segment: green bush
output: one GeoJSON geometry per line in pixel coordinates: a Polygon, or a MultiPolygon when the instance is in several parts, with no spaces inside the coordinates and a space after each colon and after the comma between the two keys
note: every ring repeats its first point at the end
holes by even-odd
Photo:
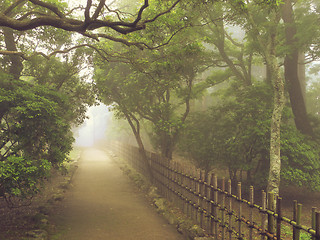
{"type": "Polygon", "coordinates": [[[19,80],[15,80],[6,75],[0,73],[0,180],[0,195],[7,197],[13,196],[23,199],[31,196],[38,192],[40,184],[43,178],[47,177],[51,166],[58,168],[65,160],[72,147],[73,139],[70,124],[70,116],[72,112],[70,104],[66,95],[46,87],[19,80]]]}
{"type": "Polygon", "coordinates": [[[51,164],[46,160],[31,160],[25,159],[21,157],[17,157],[11,156],[4,161],[0,162],[0,195],[5,196],[7,195],[22,198],[26,198],[31,196],[38,192],[41,181],[45,178],[49,176],[49,172],[51,168],[51,164]]]}

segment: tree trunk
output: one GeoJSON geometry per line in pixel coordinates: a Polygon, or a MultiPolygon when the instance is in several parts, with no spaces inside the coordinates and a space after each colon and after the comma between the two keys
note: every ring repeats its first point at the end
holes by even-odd
{"type": "Polygon", "coordinates": [[[169,160],[172,160],[172,158],[174,146],[173,140],[171,136],[165,132],[162,132],[160,135],[160,147],[161,155],[165,158],[169,160]]]}
{"type": "Polygon", "coordinates": [[[148,159],[144,145],[140,134],[140,124],[138,120],[134,117],[124,112],[124,114],[133,132],[137,143],[139,148],[139,151],[146,166],[148,173],[147,171],[148,176],[147,176],[152,183],[153,179],[153,172],[148,159]],[[135,125],[133,121],[137,122],[136,123],[136,125],[135,125]]]}
{"type": "Polygon", "coordinates": [[[281,147],[280,140],[280,132],[282,113],[285,104],[284,89],[284,82],[280,76],[279,76],[274,79],[275,80],[274,85],[274,106],[272,116],[270,134],[270,165],[267,191],[272,192],[279,195],[280,177],[281,166],[280,145],[281,147]]]}
{"type": "Polygon", "coordinates": [[[280,148],[281,147],[280,140],[280,133],[282,114],[285,103],[284,86],[284,81],[281,75],[276,56],[275,49],[275,34],[272,33],[271,40],[271,46],[270,50],[271,52],[269,56],[267,56],[268,60],[267,62],[270,68],[271,72],[274,92],[273,109],[270,132],[270,164],[268,182],[267,191],[272,192],[278,195],[279,194],[280,180],[281,163],[280,148]]]}
{"type": "MultiPolygon", "coordinates": [[[[21,57],[16,55],[11,55],[9,56],[11,63],[11,67],[10,65],[9,73],[12,74],[15,79],[19,79],[22,71],[23,70],[23,66],[21,57]]],[[[9,28],[3,27],[4,38],[6,46],[6,48],[8,51],[12,51],[16,52],[17,51],[16,44],[14,38],[13,30],[9,28]]]]}
{"type": "MultiPolygon", "coordinates": [[[[10,55],[9,58],[11,62],[11,65],[9,69],[9,73],[15,78],[13,79],[19,79],[23,68],[22,60],[19,56],[15,55],[10,55]]],[[[13,30],[9,28],[3,27],[4,41],[5,39],[6,49],[9,51],[17,51],[16,44],[14,39],[13,30]]],[[[1,122],[4,115],[7,111],[9,107],[7,101],[6,103],[5,101],[0,103],[0,122],[1,122]]]]}
{"type": "MultiPolygon", "coordinates": [[[[296,127],[301,133],[308,135],[313,136],[313,131],[309,120],[307,114],[305,100],[303,94],[303,88],[300,81],[299,76],[299,50],[297,45],[296,32],[297,32],[295,24],[291,0],[285,0],[282,10],[282,17],[285,24],[285,34],[287,46],[290,46],[290,51],[286,54],[284,63],[285,75],[286,82],[288,86],[288,90],[292,109],[294,115],[294,119],[296,127]]],[[[303,74],[300,69],[300,75],[303,74]]]]}
{"type": "Polygon", "coordinates": [[[304,52],[300,51],[299,50],[298,63],[298,78],[300,83],[302,94],[304,101],[305,104],[306,102],[306,71],[305,60],[305,56],[304,52]]]}

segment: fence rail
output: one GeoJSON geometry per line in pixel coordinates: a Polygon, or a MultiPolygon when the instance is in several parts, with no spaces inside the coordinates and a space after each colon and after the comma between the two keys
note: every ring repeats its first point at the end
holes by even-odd
{"type": "MultiPolygon", "coordinates": [[[[169,161],[154,153],[147,152],[148,163],[151,167],[153,174],[153,183],[158,189],[160,194],[172,202],[178,207],[189,217],[203,228],[208,234],[216,239],[258,239],[265,240],[294,239],[292,240],[305,239],[320,240],[320,213],[313,207],[310,220],[310,228],[301,224],[302,205],[294,201],[292,213],[292,219],[283,216],[282,209],[282,198],[271,193],[261,192],[260,201],[260,205],[254,201],[254,187],[251,185],[248,196],[248,200],[242,197],[242,188],[241,183],[237,184],[235,193],[232,192],[232,184],[231,180],[219,179],[213,174],[207,174],[199,169],[183,166],[175,162],[169,161]]],[[[132,167],[141,173],[147,176],[147,168],[137,147],[122,144],[117,141],[111,144],[113,150],[130,163],[132,167]]]]}

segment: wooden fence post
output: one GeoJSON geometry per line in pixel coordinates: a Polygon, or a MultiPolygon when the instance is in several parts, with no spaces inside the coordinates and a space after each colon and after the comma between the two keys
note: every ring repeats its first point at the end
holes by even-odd
{"type": "Polygon", "coordinates": [[[196,204],[195,209],[196,217],[196,221],[199,225],[200,220],[199,207],[199,196],[198,198],[199,190],[199,169],[197,168],[195,168],[195,194],[196,192],[195,197],[195,202],[196,204]]]}
{"type": "Polygon", "coordinates": [[[261,225],[262,231],[261,236],[261,240],[265,240],[265,233],[266,225],[265,227],[266,223],[266,212],[265,214],[266,208],[266,192],[262,190],[262,202],[261,206],[262,204],[261,220],[261,225]]]}
{"type": "MultiPolygon", "coordinates": [[[[293,221],[296,222],[297,212],[297,200],[293,200],[293,221]]],[[[292,227],[293,235],[293,240],[296,240],[296,229],[293,225],[292,227]]]]}
{"type": "MultiPolygon", "coordinates": [[[[272,236],[274,233],[274,218],[272,214],[273,213],[268,213],[268,234],[269,232],[272,236]]],[[[269,194],[268,192],[268,210],[272,212],[274,211],[274,193],[270,192],[269,194]]],[[[271,236],[270,238],[269,236],[268,239],[272,240],[271,236]]]]}
{"type": "Polygon", "coordinates": [[[200,227],[203,228],[204,222],[204,214],[202,210],[203,208],[203,198],[202,198],[204,195],[204,187],[203,189],[204,185],[203,183],[204,181],[204,173],[203,171],[199,169],[199,175],[200,173],[199,180],[199,196],[200,194],[199,200],[200,216],[200,227]]]}
{"type": "Polygon", "coordinates": [[[278,240],[281,239],[281,231],[282,211],[281,212],[282,199],[281,197],[277,197],[277,206],[276,204],[277,211],[276,211],[278,216],[277,219],[277,233],[276,235],[278,240]]]}
{"type": "Polygon", "coordinates": [[[167,197],[170,202],[171,199],[171,190],[170,190],[172,182],[171,181],[171,175],[172,177],[171,168],[171,162],[169,160],[165,159],[163,160],[166,161],[167,169],[167,190],[168,194],[167,192],[168,197],[167,197]]]}
{"type": "Polygon", "coordinates": [[[229,195],[228,200],[228,208],[229,214],[228,212],[229,217],[228,221],[229,225],[229,240],[233,239],[232,238],[232,195],[231,197],[232,193],[232,183],[230,178],[228,181],[228,185],[227,190],[229,195]]]}
{"type": "Polygon", "coordinates": [[[316,240],[320,240],[320,213],[318,212],[316,212],[315,219],[315,224],[316,236],[316,240]]]}
{"type": "MultiPolygon", "coordinates": [[[[312,229],[314,229],[315,231],[316,227],[316,207],[312,207],[311,220],[311,225],[312,229]]],[[[317,238],[314,236],[313,235],[311,239],[314,240],[317,238]]]]}
{"type": "Polygon", "coordinates": [[[210,203],[211,207],[210,216],[210,234],[213,235],[214,233],[214,225],[215,215],[214,210],[215,212],[214,199],[214,192],[215,194],[214,185],[214,179],[215,175],[213,174],[211,174],[211,179],[210,184],[211,188],[210,193],[210,203]]]}
{"type": "Polygon", "coordinates": [[[209,172],[206,177],[207,179],[207,187],[206,194],[207,202],[206,206],[207,214],[207,229],[208,233],[211,233],[211,202],[210,204],[211,196],[211,175],[209,172]]]}
{"type": "Polygon", "coordinates": [[[173,182],[174,180],[173,187],[174,185],[173,190],[173,201],[176,207],[177,206],[178,208],[179,204],[179,198],[177,194],[175,193],[178,192],[179,188],[178,183],[178,167],[177,162],[173,162],[173,175],[174,173],[173,182]]]}
{"type": "MultiPolygon", "coordinates": [[[[249,218],[250,224],[253,224],[253,213],[254,197],[254,187],[252,186],[250,186],[249,200],[250,204],[250,213],[249,218]]],[[[252,225],[249,229],[249,239],[252,240],[253,234],[253,229],[252,225]]]]}
{"type": "Polygon", "coordinates": [[[237,194],[239,206],[238,209],[238,215],[239,219],[238,224],[238,230],[239,238],[237,239],[242,239],[242,224],[241,220],[242,210],[242,195],[241,186],[241,182],[239,182],[237,186],[237,194]]]}
{"type": "MultiPolygon", "coordinates": [[[[180,163],[179,167],[180,165],[179,169],[180,173],[180,190],[183,197],[186,198],[187,194],[186,196],[186,191],[185,187],[186,185],[186,181],[185,176],[186,174],[182,165],[180,163]]],[[[185,199],[181,198],[182,205],[182,209],[185,214],[186,214],[187,210],[186,212],[186,203],[185,199]]]]}
{"type": "Polygon", "coordinates": [[[218,206],[217,208],[218,200],[218,192],[217,187],[218,189],[217,182],[217,177],[218,176],[214,175],[214,203],[215,203],[214,207],[214,211],[215,223],[214,222],[215,228],[215,239],[218,239],[218,221],[217,210],[218,206]]]}
{"type": "Polygon", "coordinates": [[[199,195],[201,196],[201,170],[198,168],[197,167],[196,174],[196,189],[197,197],[196,195],[197,203],[197,221],[200,225],[202,220],[202,212],[200,211],[201,205],[201,197],[199,197],[199,195]]]}
{"type": "Polygon", "coordinates": [[[193,217],[193,204],[192,206],[193,202],[192,193],[190,191],[192,191],[192,171],[190,165],[188,168],[188,176],[189,174],[188,181],[188,186],[189,190],[188,193],[188,198],[190,202],[189,201],[188,208],[189,213],[191,220],[193,217]]]}
{"type": "Polygon", "coordinates": [[[197,221],[197,217],[198,215],[197,208],[197,198],[195,194],[196,192],[197,194],[197,182],[196,182],[197,180],[196,175],[197,177],[197,172],[195,167],[193,167],[192,170],[192,187],[193,195],[192,193],[193,211],[194,213],[193,214],[194,218],[193,216],[194,221],[198,222],[197,221]]]}
{"type": "MultiPolygon", "coordinates": [[[[301,222],[301,218],[302,204],[297,204],[296,220],[297,225],[300,226],[301,222]]],[[[300,238],[300,229],[298,226],[296,229],[296,238],[294,238],[299,240],[300,238]]]]}
{"type": "MultiPolygon", "coordinates": [[[[180,167],[180,187],[182,196],[186,198],[187,197],[187,193],[185,187],[187,182],[186,181],[185,177],[186,173],[185,170],[181,164],[180,167]]],[[[187,204],[185,200],[183,199],[181,199],[182,203],[182,209],[183,213],[187,215],[187,211],[186,208],[187,204]]]]}
{"type": "Polygon", "coordinates": [[[222,236],[222,240],[226,239],[225,238],[226,223],[225,216],[225,192],[224,194],[225,188],[225,179],[223,176],[222,180],[221,189],[223,193],[221,195],[221,224],[222,236]]]}

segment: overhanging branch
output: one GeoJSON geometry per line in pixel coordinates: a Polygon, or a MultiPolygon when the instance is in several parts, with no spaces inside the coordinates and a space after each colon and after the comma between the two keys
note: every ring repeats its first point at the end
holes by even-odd
{"type": "Polygon", "coordinates": [[[158,14],[154,18],[143,20],[143,14],[149,6],[149,1],[145,0],[143,5],[138,9],[137,16],[132,22],[125,21],[121,21],[118,17],[117,21],[108,20],[102,16],[102,14],[105,8],[105,0],[100,0],[97,6],[92,6],[92,0],[87,0],[87,4],[84,10],[85,19],[83,20],[67,16],[63,11],[53,4],[40,0],[18,0],[6,9],[0,13],[0,27],[7,27],[15,30],[22,31],[34,29],[43,26],[49,26],[62,29],[68,31],[78,32],[90,36],[93,30],[103,28],[110,28],[119,33],[126,34],[146,28],[144,24],[155,21],[159,17],[170,12],[181,0],[176,1],[166,10],[158,14]],[[30,12],[21,12],[15,16],[9,16],[8,13],[20,6],[27,3],[32,4],[43,9],[42,15],[38,14],[39,15],[30,14],[30,12]],[[93,10],[93,15],[90,17],[91,10],[93,10]],[[21,19],[21,15],[25,17],[21,19]],[[95,7],[95,9],[91,8],[95,7]]]}

